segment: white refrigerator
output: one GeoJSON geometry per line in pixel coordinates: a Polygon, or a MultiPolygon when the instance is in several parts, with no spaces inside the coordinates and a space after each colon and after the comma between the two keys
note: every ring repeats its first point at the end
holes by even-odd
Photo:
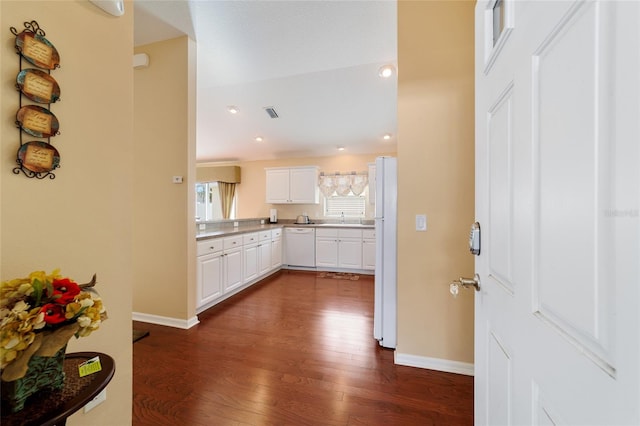
{"type": "Polygon", "coordinates": [[[378,340],[380,345],[387,348],[395,348],[397,340],[397,159],[392,157],[379,157],[376,159],[375,206],[376,257],[375,274],[374,307],[374,338],[378,340]]]}

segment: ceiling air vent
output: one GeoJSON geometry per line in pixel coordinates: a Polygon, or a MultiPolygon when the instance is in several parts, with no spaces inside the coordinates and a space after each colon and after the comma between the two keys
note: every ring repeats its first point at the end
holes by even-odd
{"type": "Polygon", "coordinates": [[[278,118],[278,114],[277,113],[273,107],[264,107],[265,110],[270,117],[271,118],[273,119],[278,118]]]}

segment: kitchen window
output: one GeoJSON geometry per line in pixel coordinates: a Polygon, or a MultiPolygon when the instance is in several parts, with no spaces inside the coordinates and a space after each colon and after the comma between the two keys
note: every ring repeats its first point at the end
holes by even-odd
{"type": "Polygon", "coordinates": [[[325,197],[324,210],[324,216],[331,218],[337,217],[344,218],[365,218],[366,198],[364,194],[368,184],[368,173],[363,172],[359,173],[354,172],[343,174],[337,172],[334,174],[326,174],[322,172],[319,179],[319,186],[320,190],[325,197]]]}
{"type": "Polygon", "coordinates": [[[329,196],[325,198],[325,209],[324,216],[328,217],[363,218],[365,215],[366,197],[362,195],[358,196],[352,194],[343,196],[335,195],[329,196]]]}
{"type": "MultiPolygon", "coordinates": [[[[222,204],[218,182],[210,182],[206,183],[196,183],[196,221],[205,221],[220,220],[224,219],[222,211],[222,204]]],[[[236,197],[234,193],[230,216],[228,219],[236,219],[236,197]]]]}

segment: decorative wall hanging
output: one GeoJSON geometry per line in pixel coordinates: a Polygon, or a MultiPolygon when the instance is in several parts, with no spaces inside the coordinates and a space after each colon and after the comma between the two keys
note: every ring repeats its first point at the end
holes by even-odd
{"type": "Polygon", "coordinates": [[[17,161],[18,166],[13,169],[14,174],[24,173],[26,177],[41,179],[47,178],[56,179],[53,171],[60,166],[60,155],[57,149],[51,144],[50,138],[60,134],[59,129],[60,125],[57,117],[51,111],[51,104],[60,100],[60,88],[55,78],[51,76],[51,71],[60,67],[60,56],[56,48],[45,36],[45,32],[40,27],[36,20],[24,23],[25,29],[21,32],[10,26],[10,30],[15,37],[15,45],[16,53],[20,56],[19,63],[20,70],[16,77],[16,88],[19,92],[19,108],[16,114],[16,124],[19,129],[20,139],[20,146],[17,151],[17,161]],[[23,134],[46,140],[37,140],[23,141],[23,134]],[[23,69],[23,59],[29,63],[30,67],[23,69]],[[28,103],[23,105],[24,100],[37,103],[42,105],[28,103]]]}

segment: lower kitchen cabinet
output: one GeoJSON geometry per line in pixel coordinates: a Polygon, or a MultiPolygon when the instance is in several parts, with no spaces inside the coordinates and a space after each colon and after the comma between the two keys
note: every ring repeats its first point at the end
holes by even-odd
{"type": "Polygon", "coordinates": [[[247,283],[256,279],[258,275],[259,261],[259,253],[258,244],[259,238],[258,233],[252,233],[243,235],[243,259],[244,265],[243,282],[247,283]]]}
{"type": "Polygon", "coordinates": [[[271,251],[272,239],[272,230],[267,230],[259,232],[259,240],[258,249],[259,253],[258,260],[258,272],[259,276],[263,276],[269,273],[272,269],[272,261],[271,259],[272,255],[271,251]]]}
{"type": "Polygon", "coordinates": [[[358,269],[362,269],[362,238],[357,238],[339,237],[338,244],[338,268],[358,269]]]}
{"type": "Polygon", "coordinates": [[[197,257],[197,306],[199,307],[213,301],[221,296],[223,291],[222,279],[223,265],[222,258],[223,260],[222,252],[205,255],[197,257]]]}
{"type": "Polygon", "coordinates": [[[272,229],[271,252],[271,269],[273,270],[281,267],[282,263],[282,255],[283,251],[282,240],[282,228],[272,229]]]}
{"type": "Polygon", "coordinates": [[[225,250],[224,257],[224,293],[228,293],[243,284],[243,275],[242,248],[240,247],[233,249],[225,250]]]}
{"type": "Polygon", "coordinates": [[[335,236],[327,236],[328,233],[323,234],[320,229],[316,229],[316,267],[338,267],[338,248],[337,231],[335,236]]]}
{"type": "Polygon", "coordinates": [[[282,228],[267,230],[255,233],[209,239],[197,242],[197,296],[196,307],[200,312],[238,291],[245,285],[249,285],[282,266],[282,241],[281,236],[282,228]]]}
{"type": "Polygon", "coordinates": [[[356,229],[320,228],[316,230],[316,267],[329,268],[333,267],[347,269],[362,269],[362,230],[356,229]]]}

